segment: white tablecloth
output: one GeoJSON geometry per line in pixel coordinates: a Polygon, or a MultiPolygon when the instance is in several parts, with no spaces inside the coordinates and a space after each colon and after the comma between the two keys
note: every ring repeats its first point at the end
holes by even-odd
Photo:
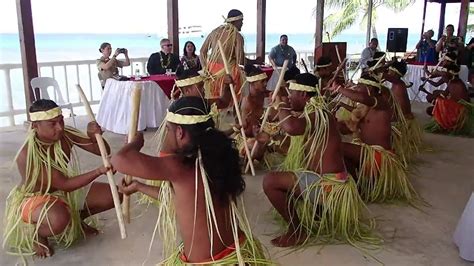
{"type": "MultiPolygon", "coordinates": [[[[423,65],[407,65],[407,72],[404,78],[408,82],[413,82],[413,86],[408,89],[410,100],[414,100],[419,101],[426,102],[426,94],[422,92],[417,93],[419,86],[423,83],[420,78],[426,76],[423,69],[423,65]]],[[[467,66],[462,65],[460,71],[459,77],[466,83],[468,79],[469,72],[467,66]]],[[[446,83],[437,88],[433,86],[426,82],[425,89],[431,92],[437,89],[442,90],[446,88],[446,83]]],[[[433,70],[435,66],[428,66],[428,70],[431,71],[433,70]]],[[[440,79],[439,78],[432,80],[436,81],[440,79]]]]}
{"type": "Polygon", "coordinates": [[[148,128],[154,128],[159,127],[166,114],[166,111],[169,105],[169,100],[157,83],[153,81],[119,81],[112,79],[107,79],[97,115],[97,121],[104,129],[120,134],[128,134],[131,115],[132,102],[131,99],[132,91],[136,84],[140,83],[142,87],[140,109],[140,113],[138,123],[138,131],[148,128]]]}
{"type": "Polygon", "coordinates": [[[474,192],[470,198],[459,221],[453,237],[454,243],[458,246],[459,250],[459,254],[461,258],[466,259],[464,260],[474,261],[474,192]]]}

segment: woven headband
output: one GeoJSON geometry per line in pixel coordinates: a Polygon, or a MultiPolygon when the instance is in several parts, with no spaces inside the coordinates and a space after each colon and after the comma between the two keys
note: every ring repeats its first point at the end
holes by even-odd
{"type": "Polygon", "coordinates": [[[185,125],[189,125],[201,123],[205,122],[217,116],[218,114],[217,106],[214,103],[211,107],[211,112],[210,110],[209,114],[203,115],[184,115],[178,114],[168,111],[167,112],[165,119],[166,121],[171,122],[177,124],[185,125]]]}
{"type": "Polygon", "coordinates": [[[304,85],[296,83],[292,82],[294,83],[290,83],[289,88],[291,90],[299,91],[312,92],[317,92],[318,88],[318,85],[314,86],[312,86],[304,85]]]}
{"type": "Polygon", "coordinates": [[[332,66],[332,62],[327,64],[321,65],[317,65],[314,67],[318,68],[322,68],[332,66]]]}
{"type": "Polygon", "coordinates": [[[253,82],[261,80],[263,80],[267,79],[267,77],[266,73],[260,73],[260,74],[252,76],[250,76],[246,77],[247,82],[253,82]]]}
{"type": "Polygon", "coordinates": [[[381,89],[381,84],[377,82],[369,80],[362,78],[361,77],[358,81],[358,84],[362,84],[371,86],[381,89]]]}
{"type": "Polygon", "coordinates": [[[205,80],[204,79],[202,76],[195,76],[193,77],[180,80],[175,80],[176,86],[180,87],[184,87],[193,85],[201,82],[205,80]]]}
{"type": "Polygon", "coordinates": [[[40,121],[49,120],[57,117],[61,115],[62,113],[60,107],[56,107],[54,108],[46,111],[30,112],[30,119],[32,122],[36,121],[40,121]]]}
{"type": "Polygon", "coordinates": [[[402,77],[405,76],[401,74],[400,71],[397,71],[399,70],[393,67],[389,67],[388,69],[394,72],[400,76],[402,77]]]}
{"type": "Polygon", "coordinates": [[[227,22],[227,23],[236,21],[244,19],[243,18],[243,14],[235,17],[225,18],[225,22],[227,22]]]}

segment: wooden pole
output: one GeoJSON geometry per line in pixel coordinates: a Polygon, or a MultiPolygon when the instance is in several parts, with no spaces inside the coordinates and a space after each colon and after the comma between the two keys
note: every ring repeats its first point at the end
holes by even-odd
{"type": "MultiPolygon", "coordinates": [[[[282,84],[284,80],[284,75],[286,71],[288,64],[288,59],[286,59],[283,64],[281,72],[279,74],[279,78],[277,82],[276,86],[273,92],[272,97],[271,104],[275,101],[280,89],[282,84]]],[[[262,132],[267,121],[272,107],[268,106],[265,111],[264,115],[259,132],[262,132]]],[[[255,141],[251,151],[251,157],[253,158],[254,154],[256,151],[257,145],[257,141],[255,141]]],[[[246,173],[247,173],[250,165],[250,161],[248,161],[246,165],[245,172],[246,173]]]]}
{"type": "MultiPolygon", "coordinates": [[[[250,151],[247,145],[247,140],[244,129],[238,101],[234,88],[233,84],[230,84],[230,90],[232,95],[235,112],[237,116],[239,124],[241,128],[241,132],[243,139],[244,143],[244,147],[246,154],[247,158],[250,162],[250,165],[252,176],[255,176],[255,171],[252,160],[251,156],[250,151]]],[[[231,74],[230,68],[223,49],[222,44],[220,40],[218,40],[218,48],[219,48],[222,60],[223,61],[226,74],[231,74]]]]}
{"type": "Polygon", "coordinates": [[[170,41],[173,46],[173,50],[172,50],[174,54],[178,55],[180,50],[179,43],[179,17],[178,4],[178,0],[167,0],[167,17],[168,33],[168,37],[170,41]]]}
{"type": "Polygon", "coordinates": [[[367,27],[366,38],[366,42],[367,46],[369,45],[371,37],[372,21],[373,0],[368,0],[367,20],[367,27]]]}
{"type": "Polygon", "coordinates": [[[446,0],[442,0],[440,8],[440,16],[439,23],[438,34],[438,38],[439,40],[442,36],[444,31],[445,20],[446,4],[446,0]]]}
{"type": "Polygon", "coordinates": [[[315,49],[321,45],[323,41],[323,29],[324,9],[324,0],[317,0],[316,3],[316,20],[315,39],[315,49]]]}
{"type": "Polygon", "coordinates": [[[36,55],[34,31],[32,15],[31,0],[17,0],[16,3],[18,23],[19,37],[22,64],[24,87],[26,110],[27,120],[29,120],[29,114],[28,110],[35,98],[33,91],[34,88],[31,88],[30,82],[33,78],[38,77],[38,68],[36,55]]]}
{"type": "Polygon", "coordinates": [[[256,46],[256,58],[261,57],[265,62],[265,55],[266,33],[266,0],[257,0],[257,25],[256,46]]]}
{"type": "MultiPolygon", "coordinates": [[[[125,226],[121,209],[120,200],[116,185],[113,176],[112,170],[107,171],[107,176],[112,195],[117,217],[121,235],[121,238],[124,239],[127,237],[125,226]]],[[[103,163],[106,168],[111,166],[109,161],[107,152],[104,140],[100,134],[96,134],[95,136],[99,147],[103,163]]],[[[96,121],[93,113],[89,103],[80,85],[78,83],[76,86],[80,97],[83,103],[87,113],[91,121],[96,121]]]]}
{"type": "Polygon", "coordinates": [[[427,5],[428,0],[424,0],[423,15],[422,20],[421,35],[419,36],[422,36],[424,34],[425,22],[426,17],[427,5]]]}
{"type": "MultiPolygon", "coordinates": [[[[132,111],[130,125],[128,135],[128,143],[130,143],[137,132],[137,128],[139,116],[140,107],[141,93],[141,85],[138,81],[132,92],[132,111]]],[[[126,222],[130,224],[130,199],[129,195],[123,195],[122,209],[123,215],[126,222]]],[[[133,177],[129,175],[125,175],[125,182],[128,186],[132,181],[133,177]]]]}
{"type": "Polygon", "coordinates": [[[459,37],[463,37],[464,42],[466,42],[466,36],[468,20],[469,10],[469,0],[461,0],[460,14],[458,27],[458,31],[457,36],[459,37]]]}

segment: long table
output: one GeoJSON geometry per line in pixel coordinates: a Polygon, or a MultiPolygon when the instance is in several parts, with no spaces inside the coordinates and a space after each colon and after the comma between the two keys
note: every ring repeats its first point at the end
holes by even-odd
{"type": "MultiPolygon", "coordinates": [[[[423,102],[427,102],[425,98],[426,94],[422,92],[418,92],[418,87],[422,84],[421,77],[426,77],[424,72],[423,65],[413,65],[409,64],[407,67],[407,72],[403,79],[409,82],[413,82],[413,86],[408,90],[410,100],[423,102]]],[[[460,79],[467,83],[468,79],[469,71],[466,65],[461,65],[460,73],[459,75],[460,79]]],[[[446,88],[446,83],[437,88],[426,82],[425,89],[430,92],[431,92],[437,89],[441,90],[446,88]]],[[[428,70],[431,71],[436,67],[434,66],[428,66],[428,70]]],[[[437,79],[432,79],[435,81],[439,80],[439,78],[435,78],[437,79]]]]}
{"type": "Polygon", "coordinates": [[[108,79],[105,85],[97,116],[97,122],[104,128],[109,131],[119,134],[128,134],[131,117],[132,100],[131,99],[132,92],[137,84],[142,87],[140,109],[140,113],[138,123],[138,130],[141,131],[147,128],[155,128],[159,127],[163,120],[169,105],[169,99],[162,88],[154,81],[149,80],[133,81],[119,81],[112,79],[108,79]]]}

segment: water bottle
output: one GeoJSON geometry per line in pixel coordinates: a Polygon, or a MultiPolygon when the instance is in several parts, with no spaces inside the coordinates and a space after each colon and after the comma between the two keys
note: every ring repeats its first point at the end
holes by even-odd
{"type": "Polygon", "coordinates": [[[140,70],[141,69],[137,68],[135,70],[135,80],[140,80],[141,79],[140,70]]]}

